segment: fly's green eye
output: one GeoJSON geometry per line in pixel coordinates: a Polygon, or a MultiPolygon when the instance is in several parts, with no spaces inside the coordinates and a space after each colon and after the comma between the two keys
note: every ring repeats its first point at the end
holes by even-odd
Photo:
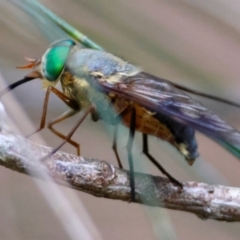
{"type": "Polygon", "coordinates": [[[48,80],[52,82],[56,81],[59,77],[63,70],[68,57],[70,51],[72,47],[77,44],[72,40],[70,39],[66,40],[61,40],[56,42],[51,45],[42,58],[42,69],[44,77],[48,80]]]}
{"type": "Polygon", "coordinates": [[[63,40],[59,40],[51,44],[50,47],[61,46],[66,46],[71,47],[77,44],[72,40],[70,39],[65,39],[63,40]]]}

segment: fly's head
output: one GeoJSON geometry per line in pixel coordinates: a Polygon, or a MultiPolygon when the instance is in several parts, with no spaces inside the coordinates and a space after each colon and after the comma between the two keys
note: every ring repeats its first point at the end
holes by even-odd
{"type": "Polygon", "coordinates": [[[17,67],[22,69],[33,68],[33,71],[26,76],[25,78],[39,78],[44,81],[43,82],[43,87],[45,88],[49,86],[55,86],[58,82],[63,74],[68,57],[71,50],[76,44],[73,40],[69,39],[64,39],[66,40],[62,40],[52,43],[39,61],[39,59],[34,59],[26,58],[29,63],[28,65],[21,67],[17,67]]]}

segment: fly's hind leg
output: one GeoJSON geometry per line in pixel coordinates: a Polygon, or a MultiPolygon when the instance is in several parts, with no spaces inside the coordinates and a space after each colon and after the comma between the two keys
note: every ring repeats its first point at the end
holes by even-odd
{"type": "Polygon", "coordinates": [[[118,153],[117,146],[117,139],[118,129],[118,125],[116,125],[114,130],[113,143],[112,148],[115,154],[118,164],[119,168],[123,169],[123,167],[118,153]]]}
{"type": "Polygon", "coordinates": [[[149,153],[148,144],[148,138],[147,134],[144,134],[143,132],[143,152],[147,157],[161,172],[168,177],[171,182],[178,186],[182,189],[183,187],[182,183],[181,183],[168,173],[161,165],[158,161],[156,161],[154,157],[149,153]]]}

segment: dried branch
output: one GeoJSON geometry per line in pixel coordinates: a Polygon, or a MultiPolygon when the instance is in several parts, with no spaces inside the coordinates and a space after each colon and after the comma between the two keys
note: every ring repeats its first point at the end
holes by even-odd
{"type": "MultiPolygon", "coordinates": [[[[0,165],[4,166],[10,169],[36,177],[41,177],[40,170],[47,171],[54,181],[57,183],[77,190],[86,192],[95,196],[121,200],[130,202],[129,172],[125,170],[121,170],[104,161],[93,159],[87,159],[62,152],[58,152],[42,163],[33,160],[37,155],[39,159],[50,153],[52,149],[32,142],[4,130],[0,132],[0,165]],[[26,157],[26,148],[35,155],[32,160],[26,157]]],[[[184,182],[184,190],[180,190],[165,178],[150,175],[146,174],[136,173],[135,177],[136,187],[136,203],[173,209],[194,213],[200,217],[206,219],[211,218],[211,219],[227,221],[240,221],[240,189],[230,187],[209,185],[204,183],[190,182],[184,182]]]]}

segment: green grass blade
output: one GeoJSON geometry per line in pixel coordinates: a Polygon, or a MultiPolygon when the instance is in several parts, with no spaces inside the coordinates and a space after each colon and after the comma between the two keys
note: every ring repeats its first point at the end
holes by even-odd
{"type": "Polygon", "coordinates": [[[78,30],[68,23],[59,17],[47,8],[45,7],[37,1],[33,1],[35,2],[33,3],[35,8],[40,11],[49,19],[54,23],[60,27],[60,28],[74,39],[84,45],[85,47],[94,49],[99,50],[104,50],[104,49],[92,40],[78,30]]]}
{"type": "Polygon", "coordinates": [[[240,148],[237,147],[230,143],[218,140],[217,141],[218,143],[225,148],[231,153],[235,156],[240,159],[240,148]]]}

